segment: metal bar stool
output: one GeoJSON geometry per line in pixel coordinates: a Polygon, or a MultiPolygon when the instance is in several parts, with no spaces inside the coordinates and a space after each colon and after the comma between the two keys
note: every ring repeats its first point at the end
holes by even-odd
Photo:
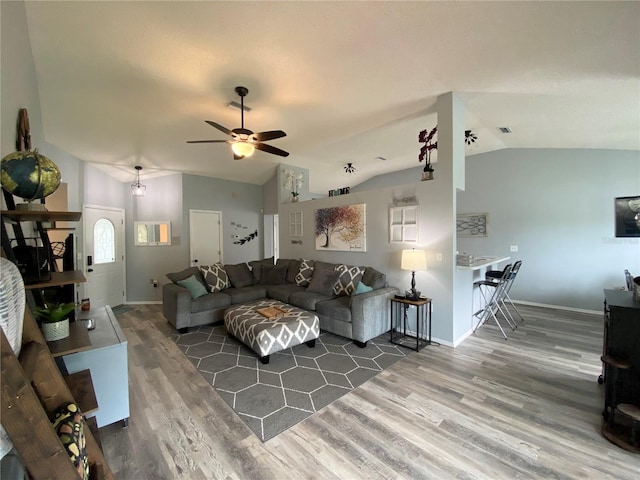
{"type": "Polygon", "coordinates": [[[504,299],[504,295],[508,284],[507,281],[511,273],[512,265],[507,265],[503,271],[503,276],[496,282],[491,282],[486,280],[475,282],[473,286],[479,288],[485,300],[485,304],[483,308],[474,313],[473,316],[478,317],[478,321],[472,330],[475,332],[480,326],[488,321],[491,316],[494,319],[505,339],[508,338],[497,317],[496,313],[501,313],[513,331],[516,327],[512,319],[509,318],[509,312],[503,311],[501,304],[504,299]],[[492,293],[489,299],[481,287],[492,287],[492,293]]]}
{"type": "MultiPolygon", "coordinates": [[[[508,301],[511,306],[520,318],[522,322],[524,322],[524,318],[515,305],[510,296],[509,293],[518,273],[523,261],[518,261],[514,263],[509,280],[509,284],[507,285],[503,302],[504,307],[507,308],[507,306],[504,302],[508,301]]],[[[485,279],[489,281],[494,281],[501,278],[503,271],[497,270],[488,270],[485,275],[485,279]]],[[[513,315],[511,318],[513,319],[513,315]]]]}

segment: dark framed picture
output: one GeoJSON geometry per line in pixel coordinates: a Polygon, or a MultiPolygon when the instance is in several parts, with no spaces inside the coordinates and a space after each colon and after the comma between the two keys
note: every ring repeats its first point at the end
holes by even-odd
{"type": "Polygon", "coordinates": [[[640,196],[631,196],[629,197],[619,197],[615,198],[615,237],[640,237],[640,196]]]}

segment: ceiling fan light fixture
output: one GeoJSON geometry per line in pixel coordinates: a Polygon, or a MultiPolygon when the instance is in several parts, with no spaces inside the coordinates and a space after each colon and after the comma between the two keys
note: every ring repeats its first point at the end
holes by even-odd
{"type": "Polygon", "coordinates": [[[348,162],[347,165],[344,166],[345,173],[350,174],[356,173],[355,172],[355,167],[354,167],[352,162],[348,162]]]}
{"type": "Polygon", "coordinates": [[[255,147],[250,143],[243,141],[239,141],[231,144],[231,148],[235,155],[245,157],[251,156],[255,152],[255,147]]]}
{"type": "Polygon", "coordinates": [[[142,167],[138,165],[135,168],[137,172],[137,176],[135,182],[131,184],[131,190],[132,196],[137,197],[144,197],[146,192],[146,185],[140,184],[140,172],[142,169],[142,167]]]}

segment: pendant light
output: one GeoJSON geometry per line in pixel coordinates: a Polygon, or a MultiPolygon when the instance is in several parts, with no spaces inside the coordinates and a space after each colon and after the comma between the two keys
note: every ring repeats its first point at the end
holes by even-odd
{"type": "Polygon", "coordinates": [[[140,172],[142,169],[142,167],[138,165],[134,167],[137,171],[137,175],[136,182],[131,184],[131,192],[134,197],[141,197],[145,196],[146,190],[146,186],[140,183],[140,172]]]}

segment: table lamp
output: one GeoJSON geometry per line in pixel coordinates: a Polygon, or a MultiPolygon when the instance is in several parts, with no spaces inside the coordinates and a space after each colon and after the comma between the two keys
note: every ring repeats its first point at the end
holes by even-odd
{"type": "Polygon", "coordinates": [[[413,250],[403,250],[402,252],[401,269],[412,271],[411,288],[408,298],[412,300],[418,300],[421,293],[416,290],[415,273],[417,271],[426,270],[427,268],[425,251],[412,249],[413,250]]]}

